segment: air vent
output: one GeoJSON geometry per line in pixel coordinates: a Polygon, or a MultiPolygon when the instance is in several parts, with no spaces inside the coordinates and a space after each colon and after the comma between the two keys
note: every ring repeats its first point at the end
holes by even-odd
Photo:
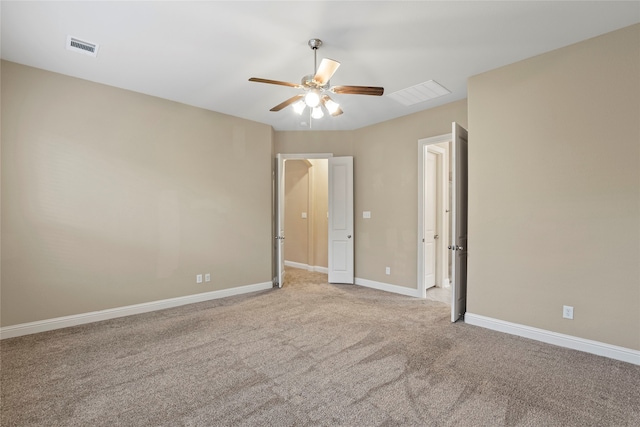
{"type": "Polygon", "coordinates": [[[91,56],[96,58],[97,54],[99,45],[97,44],[81,40],[68,35],[66,49],[77,52],[91,56]]]}
{"type": "Polygon", "coordinates": [[[451,93],[449,90],[433,80],[429,80],[429,81],[404,89],[389,94],[388,96],[401,103],[407,106],[413,105],[422,102],[442,96],[451,93]]]}

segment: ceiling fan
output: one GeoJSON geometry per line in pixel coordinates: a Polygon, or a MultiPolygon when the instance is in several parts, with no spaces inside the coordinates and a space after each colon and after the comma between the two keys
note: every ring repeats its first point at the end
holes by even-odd
{"type": "Polygon", "coordinates": [[[337,102],[332,100],[328,93],[343,94],[350,94],[382,96],[385,88],[368,86],[330,86],[330,79],[341,64],[337,61],[326,58],[322,59],[319,67],[317,67],[317,50],[322,44],[321,39],[310,39],[308,45],[314,52],[314,74],[304,76],[299,84],[253,77],[248,81],[293,87],[297,89],[302,89],[303,93],[296,95],[273,107],[270,111],[279,111],[292,104],[295,112],[299,114],[303,113],[306,107],[310,108],[312,118],[317,119],[324,117],[323,108],[332,116],[337,116],[344,113],[337,102]]]}

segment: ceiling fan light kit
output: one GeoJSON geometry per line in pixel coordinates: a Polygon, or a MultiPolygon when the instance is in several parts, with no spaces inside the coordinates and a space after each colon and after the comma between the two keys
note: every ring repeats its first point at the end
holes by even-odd
{"type": "Polygon", "coordinates": [[[295,112],[299,115],[301,115],[304,111],[306,107],[307,106],[305,102],[301,100],[300,100],[296,102],[292,105],[292,106],[295,112]]]}
{"type": "Polygon", "coordinates": [[[320,39],[315,38],[308,41],[308,45],[314,52],[314,74],[304,76],[299,84],[253,77],[248,81],[293,87],[297,89],[301,89],[305,92],[292,97],[274,107],[269,111],[278,112],[291,104],[296,113],[300,115],[309,107],[311,117],[318,120],[324,116],[323,108],[332,116],[337,116],[344,113],[338,104],[327,93],[344,94],[354,94],[376,96],[381,96],[384,92],[384,88],[380,87],[360,86],[337,86],[331,87],[329,81],[340,65],[339,61],[323,58],[318,68],[317,65],[317,49],[323,44],[320,39]]]}
{"type": "Polygon", "coordinates": [[[323,112],[321,107],[319,106],[312,108],[312,110],[311,117],[315,119],[319,119],[323,117],[324,116],[324,112],[323,112]]]}
{"type": "Polygon", "coordinates": [[[312,108],[313,108],[317,107],[320,103],[321,98],[320,97],[319,91],[316,89],[312,89],[307,92],[307,93],[304,98],[304,101],[306,105],[312,108]]]}

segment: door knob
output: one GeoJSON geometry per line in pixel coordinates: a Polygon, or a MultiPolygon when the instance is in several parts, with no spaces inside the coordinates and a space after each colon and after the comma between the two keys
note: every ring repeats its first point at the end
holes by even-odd
{"type": "Polygon", "coordinates": [[[347,238],[349,239],[353,236],[350,235],[348,235],[347,238]]]}
{"type": "Polygon", "coordinates": [[[434,240],[439,238],[439,235],[437,234],[435,235],[434,236],[434,240]]]}

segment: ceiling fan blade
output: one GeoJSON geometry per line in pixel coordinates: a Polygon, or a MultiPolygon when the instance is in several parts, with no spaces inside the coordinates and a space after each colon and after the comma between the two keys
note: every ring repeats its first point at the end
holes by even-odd
{"type": "Polygon", "coordinates": [[[302,85],[294,83],[280,81],[265,79],[253,77],[249,79],[249,81],[254,82],[264,83],[271,84],[280,85],[297,88],[302,88],[302,85]]]}
{"type": "Polygon", "coordinates": [[[379,96],[383,95],[384,91],[383,87],[357,86],[336,86],[331,88],[331,91],[338,94],[353,94],[366,95],[379,96]]]}
{"type": "Polygon", "coordinates": [[[340,63],[336,61],[327,58],[323,58],[317,71],[313,79],[316,82],[321,86],[325,85],[331,78],[340,65],[340,63]]]}
{"type": "Polygon", "coordinates": [[[276,112],[281,110],[286,107],[292,104],[298,100],[303,98],[304,96],[303,94],[299,94],[292,97],[272,108],[270,111],[276,112]]]}

